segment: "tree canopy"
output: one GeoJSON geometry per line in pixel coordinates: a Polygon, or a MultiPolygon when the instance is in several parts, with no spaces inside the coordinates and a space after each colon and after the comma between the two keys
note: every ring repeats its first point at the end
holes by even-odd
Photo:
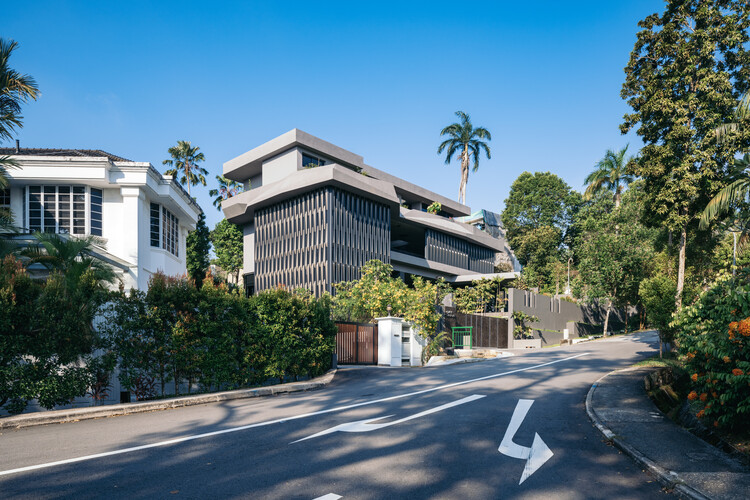
{"type": "Polygon", "coordinates": [[[587,187],[584,193],[585,199],[590,200],[596,194],[604,190],[612,192],[616,209],[620,206],[623,189],[634,180],[634,176],[626,171],[633,158],[627,158],[625,156],[628,148],[627,144],[624,148],[617,152],[610,149],[606,152],[604,157],[597,163],[595,169],[588,175],[584,181],[587,187]]]}
{"type": "Polygon", "coordinates": [[[209,253],[211,244],[210,239],[210,233],[205,221],[205,213],[201,211],[195,230],[188,235],[186,241],[186,263],[187,271],[189,276],[197,286],[201,285],[205,277],[209,267],[209,253]]]}
{"type": "Polygon", "coordinates": [[[474,159],[472,171],[477,172],[481,154],[483,150],[489,160],[491,156],[490,146],[483,140],[491,141],[491,134],[486,128],[482,127],[473,128],[469,115],[462,111],[458,111],[454,114],[460,118],[460,122],[453,123],[442,129],[440,135],[449,137],[438,146],[437,154],[441,154],[445,149],[446,153],[445,164],[449,164],[454,155],[459,157],[461,161],[461,179],[458,199],[459,203],[465,203],[465,193],[469,175],[470,157],[474,159]]]}
{"type": "Polygon", "coordinates": [[[243,235],[238,226],[225,219],[221,219],[216,225],[210,236],[216,257],[214,263],[233,276],[235,283],[239,283],[239,272],[242,268],[243,264],[243,235]]]}
{"type": "MultiPolygon", "coordinates": [[[[17,42],[0,38],[0,142],[11,138],[16,129],[23,126],[23,117],[21,113],[21,105],[31,100],[36,100],[39,95],[38,86],[33,77],[18,72],[10,67],[9,59],[13,52],[18,46],[17,42]]],[[[0,189],[7,188],[7,179],[6,168],[15,166],[8,156],[0,156],[0,189]]]]}
{"type": "Polygon", "coordinates": [[[621,94],[634,111],[625,115],[621,130],[623,134],[635,129],[645,144],[633,172],[645,180],[646,210],[652,224],[663,226],[679,235],[678,279],[675,300],[677,307],[681,305],[685,274],[687,234],[697,221],[697,215],[714,193],[723,186],[723,178],[738,146],[746,147],[750,138],[746,127],[737,128],[733,141],[717,141],[715,130],[727,121],[734,120],[734,110],[742,93],[747,91],[750,74],[750,54],[747,49],[750,8],[745,1],[707,0],[669,1],[663,14],[652,14],[639,23],[641,29],[626,68],[626,78],[621,94]]]}
{"type": "Polygon", "coordinates": [[[186,184],[189,196],[191,192],[191,185],[201,184],[207,186],[205,175],[208,174],[207,170],[198,164],[205,162],[205,157],[198,146],[193,147],[190,141],[178,141],[177,146],[173,146],[168,149],[171,159],[162,160],[163,165],[174,167],[165,171],[165,174],[173,176],[180,184],[186,184]]]}
{"type": "Polygon", "coordinates": [[[501,218],[509,243],[519,261],[524,267],[526,281],[533,286],[544,288],[554,287],[554,282],[559,279],[563,259],[561,252],[571,236],[571,227],[574,216],[581,204],[581,195],[573,190],[558,176],[549,172],[535,173],[523,172],[512,185],[501,218]]]}

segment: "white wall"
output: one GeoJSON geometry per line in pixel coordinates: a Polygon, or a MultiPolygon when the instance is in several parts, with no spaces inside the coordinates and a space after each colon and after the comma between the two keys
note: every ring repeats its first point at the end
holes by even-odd
{"type": "Polygon", "coordinates": [[[23,210],[24,204],[23,200],[24,192],[24,187],[10,187],[11,205],[11,211],[13,219],[13,224],[18,227],[22,227],[24,220],[24,215],[23,210]]]}

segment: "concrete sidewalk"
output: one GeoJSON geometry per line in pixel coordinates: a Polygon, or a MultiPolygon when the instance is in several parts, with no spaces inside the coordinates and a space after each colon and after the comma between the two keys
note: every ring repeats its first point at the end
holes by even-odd
{"type": "Polygon", "coordinates": [[[336,370],[334,369],[320,377],[308,381],[296,382],[270,386],[180,397],[159,400],[71,409],[44,411],[0,418],[0,431],[8,429],[16,429],[38,425],[55,424],[138,413],[233,400],[305,391],[323,388],[333,380],[336,370]]]}
{"type": "Polygon", "coordinates": [[[746,499],[750,497],[750,470],[744,465],[681,427],[662,414],[647,395],[644,386],[644,377],[659,368],[649,367],[638,367],[612,372],[595,383],[587,395],[586,408],[590,418],[607,439],[659,478],[660,482],[682,497],[697,499],[746,499]]]}

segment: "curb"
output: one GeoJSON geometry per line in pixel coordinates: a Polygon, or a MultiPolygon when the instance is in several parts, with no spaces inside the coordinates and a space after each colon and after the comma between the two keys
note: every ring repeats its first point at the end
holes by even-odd
{"type": "Polygon", "coordinates": [[[337,370],[333,369],[324,375],[310,381],[290,383],[258,388],[244,389],[192,396],[185,396],[165,400],[129,403],[63,410],[54,410],[0,418],[0,431],[50,424],[59,424],[84,420],[111,417],[162,410],[211,403],[307,391],[323,388],[333,380],[337,370]]]}
{"type": "Polygon", "coordinates": [[[595,426],[605,437],[610,442],[640,465],[656,476],[659,482],[666,487],[673,490],[683,498],[688,498],[696,500],[710,500],[708,497],[684,483],[684,481],[676,472],[663,468],[651,460],[612,432],[601,420],[596,413],[592,406],[593,395],[600,381],[610,374],[629,370],[633,368],[627,368],[608,373],[601,377],[592,385],[587,394],[585,405],[588,416],[595,426]]]}

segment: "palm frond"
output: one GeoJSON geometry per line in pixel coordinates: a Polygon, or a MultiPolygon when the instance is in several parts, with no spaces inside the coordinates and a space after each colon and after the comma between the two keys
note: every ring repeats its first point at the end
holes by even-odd
{"type": "Polygon", "coordinates": [[[710,221],[722,213],[728,211],[738,202],[745,200],[750,193],[750,177],[744,177],[733,182],[726,186],[715,195],[705,208],[701,216],[699,224],[699,229],[708,229],[710,221]]]}

